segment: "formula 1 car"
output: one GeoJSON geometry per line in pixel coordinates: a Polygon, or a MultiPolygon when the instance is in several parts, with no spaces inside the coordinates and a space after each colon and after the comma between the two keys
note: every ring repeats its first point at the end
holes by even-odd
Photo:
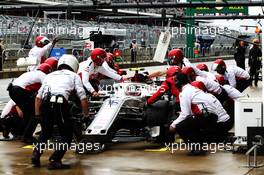
{"type": "MultiPolygon", "coordinates": [[[[91,152],[101,152],[109,145],[115,142],[119,142],[140,141],[145,140],[163,144],[174,141],[174,135],[169,134],[168,129],[171,121],[173,120],[170,113],[172,106],[168,100],[160,100],[152,105],[146,106],[146,98],[156,91],[158,87],[142,83],[130,82],[128,83],[118,83],[113,85],[113,92],[107,93],[108,97],[103,101],[91,102],[90,109],[90,115],[94,116],[94,120],[90,124],[83,133],[82,138],[79,144],[91,144],[92,146],[85,150],[86,153],[91,152]]],[[[79,153],[83,153],[80,150],[79,153]]]]}

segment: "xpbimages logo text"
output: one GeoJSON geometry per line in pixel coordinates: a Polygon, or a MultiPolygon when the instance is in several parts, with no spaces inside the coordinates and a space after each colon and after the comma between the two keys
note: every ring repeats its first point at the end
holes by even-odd
{"type": "Polygon", "coordinates": [[[218,151],[231,151],[232,149],[232,144],[230,143],[225,143],[227,144],[221,143],[188,143],[180,141],[179,143],[165,143],[166,149],[173,154],[174,153],[177,151],[184,151],[201,150],[205,151],[209,153],[213,153],[213,154],[217,152],[218,151]]]}
{"type": "MultiPolygon", "coordinates": [[[[180,25],[176,27],[170,27],[169,30],[173,38],[182,35],[193,35],[198,36],[209,35],[214,37],[218,34],[227,35],[231,35],[232,33],[233,32],[226,27],[222,28],[223,27],[209,26],[205,26],[207,27],[201,26],[190,26],[188,27],[180,25]]],[[[89,36],[92,28],[91,27],[69,26],[56,26],[48,25],[46,26],[35,26],[33,29],[33,33],[36,33],[40,35],[54,35],[58,36],[65,35],[70,35],[74,36],[85,37],[89,36]]],[[[146,32],[152,33],[154,32],[153,30],[141,29],[146,32]]],[[[94,27],[94,30],[98,31],[98,28],[94,27]]],[[[156,31],[155,29],[155,33],[157,33],[157,29],[156,31]]]]}
{"type": "Polygon", "coordinates": [[[91,142],[83,143],[69,143],[71,144],[66,143],[62,143],[50,142],[48,139],[47,143],[33,143],[33,149],[40,150],[38,151],[42,152],[46,150],[70,150],[74,151],[78,150],[79,153],[84,153],[86,151],[96,151],[100,150],[103,145],[99,143],[89,143],[91,142]]]}
{"type": "Polygon", "coordinates": [[[189,26],[191,27],[182,26],[180,23],[179,27],[173,27],[171,28],[171,32],[172,36],[185,35],[192,35],[201,36],[205,35],[216,36],[218,34],[227,35],[231,35],[232,33],[233,32],[226,27],[223,28],[214,26],[209,26],[205,27],[201,26],[189,26]]]}
{"type": "Polygon", "coordinates": [[[68,26],[70,27],[56,26],[55,27],[53,26],[48,25],[46,26],[39,27],[37,26],[33,28],[33,33],[36,33],[40,35],[54,35],[58,36],[69,35],[82,37],[86,37],[90,35],[90,30],[88,30],[84,27],[68,26]]]}

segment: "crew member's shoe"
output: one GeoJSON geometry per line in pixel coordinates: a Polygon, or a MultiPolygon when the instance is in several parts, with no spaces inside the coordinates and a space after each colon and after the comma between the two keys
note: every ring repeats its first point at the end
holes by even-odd
{"type": "Polygon", "coordinates": [[[10,138],[9,134],[11,132],[7,130],[3,130],[3,136],[5,139],[9,139],[10,138]]]}
{"type": "Polygon", "coordinates": [[[32,161],[32,166],[35,167],[40,167],[40,158],[41,154],[36,150],[34,150],[32,154],[31,163],[32,161]]]}
{"type": "Polygon", "coordinates": [[[70,165],[62,164],[62,162],[60,161],[51,161],[48,165],[47,169],[48,168],[50,170],[65,169],[70,169],[70,165]]]}

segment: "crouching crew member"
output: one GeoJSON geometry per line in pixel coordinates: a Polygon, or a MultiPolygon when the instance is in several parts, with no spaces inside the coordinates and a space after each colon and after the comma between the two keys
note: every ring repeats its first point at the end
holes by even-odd
{"type": "Polygon", "coordinates": [[[34,104],[35,96],[41,85],[46,75],[52,71],[52,69],[48,64],[44,63],[39,65],[36,71],[27,72],[21,75],[21,76],[14,80],[14,82],[9,85],[8,89],[10,98],[14,101],[17,106],[21,109],[24,115],[23,116],[23,124],[25,129],[24,132],[24,136],[23,140],[26,142],[30,142],[34,141],[33,137],[32,136],[34,131],[35,131],[38,121],[33,118],[34,114],[34,104]]]}
{"type": "Polygon", "coordinates": [[[4,107],[0,117],[0,127],[3,133],[3,137],[6,139],[9,139],[9,133],[11,132],[12,136],[13,134],[13,139],[16,139],[22,136],[24,129],[23,125],[20,124],[23,123],[23,113],[19,108],[13,101],[14,100],[9,100],[9,101],[4,107]]]}
{"type": "Polygon", "coordinates": [[[195,67],[193,66],[192,66],[194,70],[197,75],[203,77],[208,78],[215,81],[216,79],[214,74],[210,72],[209,71],[209,70],[206,64],[202,63],[198,63],[195,67]]]}
{"type": "MultiPolygon", "coordinates": [[[[195,69],[197,69],[198,68],[190,67],[185,67],[182,69],[182,73],[186,75],[187,75],[190,81],[199,81],[203,82],[207,90],[207,92],[213,94],[222,104],[227,98],[227,94],[223,88],[222,89],[219,83],[215,81],[210,78],[206,78],[202,76],[197,76],[195,69]]],[[[204,71],[199,71],[202,72],[204,71]]]]}
{"type": "MultiPolygon", "coordinates": [[[[206,93],[190,84],[188,78],[185,74],[180,73],[176,75],[176,85],[180,91],[180,103],[181,111],[179,117],[171,124],[170,129],[171,132],[177,132],[185,142],[202,144],[205,140],[203,138],[201,134],[201,130],[208,130],[208,132],[215,132],[223,134],[227,132],[228,130],[232,128],[232,124],[230,122],[230,118],[224,109],[219,101],[213,95],[206,93]]],[[[192,151],[196,151],[196,148],[192,148],[192,151]]],[[[197,150],[202,151],[204,150],[197,150]]]]}
{"type": "Polygon", "coordinates": [[[235,66],[229,66],[227,67],[225,63],[222,59],[219,59],[215,60],[212,66],[212,70],[216,71],[219,74],[223,75],[226,81],[233,87],[242,92],[249,86],[250,86],[252,81],[251,81],[249,73],[243,69],[239,67],[235,66]]]}
{"type": "Polygon", "coordinates": [[[58,70],[57,69],[58,60],[54,57],[50,57],[48,58],[43,62],[46,63],[52,67],[52,71],[58,70]]]}
{"type": "MultiPolygon", "coordinates": [[[[77,59],[73,55],[69,55],[65,54],[60,59],[58,63],[58,70],[48,75],[45,79],[41,87],[38,92],[35,102],[35,113],[36,117],[40,117],[42,121],[42,131],[39,137],[37,147],[33,150],[32,161],[33,166],[38,167],[40,166],[40,157],[42,153],[40,143],[45,144],[50,137],[51,137],[54,124],[58,126],[60,134],[62,138],[63,145],[68,145],[69,147],[72,140],[73,130],[73,126],[70,114],[68,100],[71,93],[75,93],[81,101],[81,106],[83,111],[84,117],[89,117],[88,107],[88,103],[87,99],[80,77],[76,74],[79,65],[77,59]]],[[[53,153],[49,159],[48,169],[62,169],[69,168],[69,165],[64,165],[61,161],[63,157],[67,150],[67,147],[63,146],[63,147],[58,146],[53,153]]]]}

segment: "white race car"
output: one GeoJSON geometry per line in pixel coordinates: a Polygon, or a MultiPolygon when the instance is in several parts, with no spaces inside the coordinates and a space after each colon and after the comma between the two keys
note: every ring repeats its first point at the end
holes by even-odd
{"type": "MultiPolygon", "coordinates": [[[[103,151],[108,143],[119,142],[124,142],[146,140],[151,140],[160,143],[170,142],[174,141],[174,136],[168,133],[168,127],[171,121],[169,113],[172,108],[168,100],[160,100],[152,105],[146,106],[146,98],[150,96],[156,91],[158,87],[153,85],[149,85],[144,83],[133,83],[118,83],[113,85],[113,91],[106,93],[110,96],[105,99],[99,107],[99,110],[95,110],[94,114],[94,119],[83,133],[83,138],[79,143],[93,143],[94,149],[89,148],[85,152],[98,152],[103,151]]],[[[95,106],[91,106],[90,110],[96,108],[95,106]]],[[[101,103],[97,101],[96,104],[101,103]]]]}

